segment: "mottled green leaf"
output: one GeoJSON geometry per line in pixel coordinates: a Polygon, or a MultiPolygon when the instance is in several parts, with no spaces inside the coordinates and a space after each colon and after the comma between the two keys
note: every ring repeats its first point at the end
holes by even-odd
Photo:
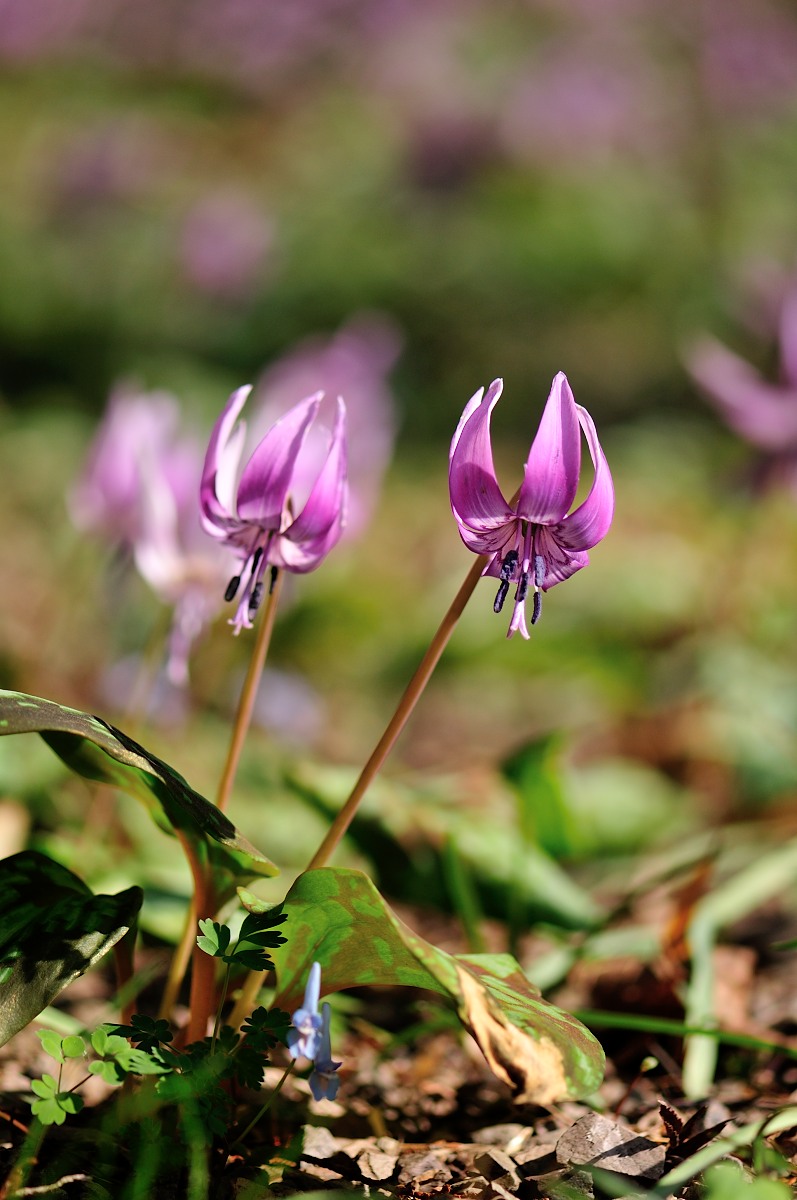
{"type": "Polygon", "coordinates": [[[325,868],[306,872],[298,878],[285,899],[287,946],[274,951],[279,983],[275,1004],[292,1011],[300,1004],[309,967],[316,959],[322,966],[322,992],[327,993],[366,984],[415,986],[439,993],[451,1003],[497,1075],[510,1085],[522,1101],[546,1104],[558,1099],[588,1095],[601,1083],[604,1055],[595,1037],[575,1018],[544,1000],[510,955],[448,955],[415,934],[396,917],[367,876],[355,870],[325,868]]]}
{"type": "MultiPolygon", "coordinates": [[[[64,987],[104,956],[133,926],[142,901],[141,889],[134,887],[115,895],[94,895],[79,878],[55,862],[34,851],[25,851],[0,861],[0,910],[4,915],[0,936],[0,962],[9,969],[0,984],[0,1046],[45,1009],[64,987]]],[[[59,1056],[65,1047],[59,1040],[59,1056]]]]}
{"type": "Polygon", "coordinates": [[[231,821],[218,808],[192,789],[183,778],[167,764],[122,732],[100,718],[58,704],[50,700],[8,691],[0,691],[0,734],[37,732],[71,770],[83,777],[111,784],[142,800],[159,826],[168,832],[179,830],[205,853],[213,866],[215,889],[219,899],[232,895],[237,885],[258,875],[274,875],[278,873],[276,866],[239,833],[231,821]]]}

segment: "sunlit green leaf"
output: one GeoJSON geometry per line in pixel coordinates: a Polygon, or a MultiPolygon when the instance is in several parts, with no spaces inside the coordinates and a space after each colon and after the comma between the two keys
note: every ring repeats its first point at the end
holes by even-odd
{"type": "Polygon", "coordinates": [[[412,986],[440,993],[455,1007],[465,1027],[472,1033],[493,1070],[525,1101],[541,1103],[592,1093],[602,1078],[603,1054],[599,1043],[578,1020],[544,1000],[510,955],[451,956],[417,936],[395,916],[366,875],[352,870],[325,868],[301,874],[286,897],[288,947],[274,951],[279,983],[276,1003],[289,1010],[296,1008],[302,996],[307,973],[313,961],[321,962],[324,993],[367,984],[412,986]]]}

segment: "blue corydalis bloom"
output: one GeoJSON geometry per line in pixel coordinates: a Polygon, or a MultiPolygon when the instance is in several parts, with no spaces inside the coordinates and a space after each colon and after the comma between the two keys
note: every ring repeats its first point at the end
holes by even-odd
{"type": "Polygon", "coordinates": [[[313,962],[309,973],[302,1006],[293,1013],[292,1020],[294,1028],[289,1031],[287,1037],[289,1051],[294,1060],[301,1057],[314,1061],[319,1048],[322,1028],[322,1017],[318,1009],[320,994],[321,968],[319,962],[313,962]]]}
{"type": "Polygon", "coordinates": [[[316,1101],[323,1099],[334,1100],[337,1094],[340,1082],[337,1072],[342,1063],[331,1060],[330,1017],[330,1006],[327,1002],[322,1005],[320,1035],[314,1062],[313,1070],[309,1078],[309,1085],[313,1096],[316,1101]]]}
{"type": "Polygon", "coordinates": [[[318,1007],[320,995],[321,970],[319,962],[314,962],[309,973],[302,1006],[293,1013],[292,1020],[294,1028],[290,1030],[287,1037],[289,1052],[294,1059],[305,1058],[312,1062],[314,1068],[308,1080],[314,1100],[328,1099],[335,1100],[340,1082],[336,1073],[342,1063],[331,1060],[330,1005],[324,1002],[320,1013],[318,1007]]]}
{"type": "Polygon", "coordinates": [[[339,396],[334,426],[329,435],[327,452],[304,499],[299,495],[303,448],[309,429],[316,419],[324,394],[319,392],[294,406],[270,427],[237,479],[246,427],[238,418],[252,388],[246,387],[234,391],[213,430],[204,463],[200,491],[201,522],[206,533],[234,549],[243,561],[241,571],[231,580],[224,597],[229,601],[241,593],[233,624],[235,633],[250,627],[263,595],[263,578],[268,567],[273,579],[278,569],[301,574],[315,569],[340,538],[345,523],[347,488],[345,405],[339,396]]]}
{"type": "Polygon", "coordinates": [[[571,576],[590,562],[586,552],[607,534],[614,512],[614,492],[611,474],[591,417],[584,408],[576,404],[566,377],[557,373],[525,465],[523,482],[515,505],[508,504],[497,482],[490,438],[491,413],[502,393],[503,381],[497,378],[485,392],[481,388],[467,404],[451,443],[449,477],[451,505],[463,543],[475,553],[491,555],[484,573],[500,580],[493,609],[500,613],[511,586],[515,585],[514,608],[507,637],[519,632],[528,639],[524,605],[529,594],[533,596],[532,625],[540,618],[542,593],[571,576]],[[591,490],[583,503],[570,514],[581,476],[581,431],[586,438],[595,473],[591,490]]]}

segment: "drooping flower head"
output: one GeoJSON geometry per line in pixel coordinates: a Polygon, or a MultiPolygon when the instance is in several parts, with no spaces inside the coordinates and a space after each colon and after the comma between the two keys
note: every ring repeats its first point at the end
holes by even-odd
{"type": "Polygon", "coordinates": [[[480,389],[466,405],[451,444],[449,478],[451,506],[464,544],[473,552],[492,556],[483,573],[500,579],[494,610],[500,613],[511,586],[515,586],[515,604],[507,636],[519,631],[524,638],[529,637],[525,616],[525,602],[530,590],[533,597],[532,625],[540,618],[541,594],[588,564],[588,550],[604,538],[611,524],[614,507],[613,481],[592,420],[584,408],[576,404],[566,377],[562,372],[557,374],[526,462],[523,481],[515,504],[507,502],[496,479],[490,436],[491,413],[502,393],[503,381],[497,378],[486,391],[480,389]],[[591,490],[582,504],[569,514],[578,488],[581,464],[581,430],[586,438],[595,473],[591,490]]]}
{"type": "Polygon", "coordinates": [[[201,521],[206,532],[234,549],[242,561],[241,571],[231,579],[225,596],[230,601],[241,591],[237,612],[231,623],[237,634],[241,628],[250,628],[262,596],[264,571],[270,566],[273,580],[278,569],[302,574],[316,568],[341,536],[345,521],[347,493],[345,407],[340,396],[326,455],[304,499],[297,485],[304,443],[324,396],[319,392],[298,403],[274,423],[256,447],[239,478],[238,473],[245,434],[245,424],[237,420],[252,388],[244,387],[233,393],[213,429],[205,460],[200,490],[201,521]]]}
{"type": "Polygon", "coordinates": [[[335,1100],[340,1082],[336,1072],[342,1063],[331,1060],[330,1018],[330,1004],[324,1003],[319,1014],[318,1005],[320,996],[321,968],[319,962],[313,962],[309,973],[302,1006],[293,1013],[292,1019],[293,1027],[287,1034],[289,1052],[294,1059],[305,1058],[313,1062],[313,1070],[308,1081],[314,1098],[335,1100]]]}

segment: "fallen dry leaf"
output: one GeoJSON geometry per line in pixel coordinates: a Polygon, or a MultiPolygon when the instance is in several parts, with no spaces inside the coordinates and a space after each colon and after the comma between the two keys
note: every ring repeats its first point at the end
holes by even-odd
{"type": "Polygon", "coordinates": [[[596,1113],[589,1113],[578,1121],[559,1138],[556,1150],[557,1160],[566,1165],[589,1165],[630,1177],[656,1180],[663,1174],[666,1150],[663,1145],[654,1143],[622,1123],[596,1113]]]}

